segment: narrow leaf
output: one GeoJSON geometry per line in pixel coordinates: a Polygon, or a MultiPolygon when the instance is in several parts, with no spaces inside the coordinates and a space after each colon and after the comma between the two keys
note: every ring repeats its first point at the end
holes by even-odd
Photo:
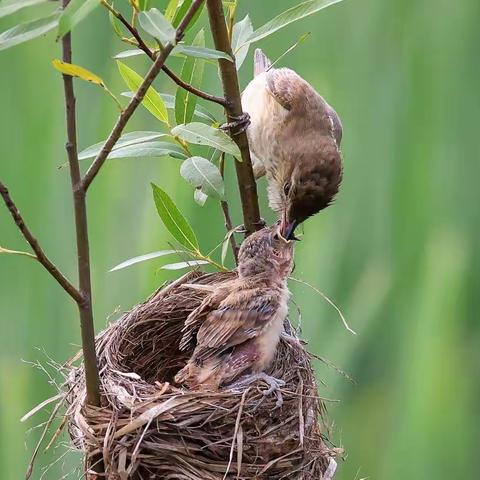
{"type": "Polygon", "coordinates": [[[180,262],[176,263],[168,264],[162,266],[159,268],[166,270],[175,270],[194,267],[202,265],[209,264],[209,262],[204,260],[190,260],[188,261],[180,262]]]}
{"type": "Polygon", "coordinates": [[[37,259],[36,255],[26,252],[21,251],[17,251],[4,248],[0,246],[0,254],[8,254],[17,255],[26,256],[33,259],[37,260],[37,259]]]}
{"type": "Polygon", "coordinates": [[[211,60],[225,59],[231,61],[233,60],[229,55],[224,52],[219,51],[214,49],[192,45],[190,46],[181,44],[176,46],[172,52],[172,54],[181,54],[186,56],[211,60]]]}
{"type": "Polygon", "coordinates": [[[174,17],[176,11],[178,7],[179,0],[170,0],[165,11],[165,17],[170,23],[174,17]]]}
{"type": "Polygon", "coordinates": [[[201,188],[203,193],[221,200],[224,198],[224,181],[218,168],[208,160],[202,157],[196,156],[189,158],[183,162],[180,171],[182,177],[195,188],[201,188]]]}
{"type": "MultiPolygon", "coordinates": [[[[149,87],[142,103],[154,116],[164,123],[168,124],[168,114],[164,103],[157,91],[153,87],[149,87]]],[[[128,87],[132,92],[136,92],[142,83],[144,79],[132,69],[121,62],[117,61],[118,66],[120,73],[128,87]]]]}
{"type": "Polygon", "coordinates": [[[144,30],[158,40],[163,44],[175,41],[176,32],[172,25],[158,9],[153,8],[148,11],[141,11],[138,16],[140,24],[144,30]]]}
{"type": "MultiPolygon", "coordinates": [[[[165,137],[166,134],[148,131],[138,131],[136,132],[132,132],[122,135],[112,150],[112,154],[116,150],[131,145],[135,145],[165,137]]],[[[103,147],[106,140],[105,140],[89,147],[80,152],[78,156],[79,159],[83,159],[95,157],[99,154],[103,147]]]]}
{"type": "MultiPolygon", "coordinates": [[[[189,9],[191,5],[193,0],[184,0],[178,9],[176,13],[172,23],[175,28],[177,28],[181,21],[184,17],[186,13],[189,9]]],[[[202,13],[205,2],[204,1],[195,14],[192,19],[187,26],[185,31],[188,32],[195,24],[199,18],[202,13]]]]}
{"type": "MultiPolygon", "coordinates": [[[[175,99],[175,118],[177,124],[189,123],[192,119],[197,101],[197,96],[182,88],[177,88],[175,99]]],[[[198,87],[200,86],[203,76],[204,66],[204,62],[193,58],[186,58],[182,67],[181,78],[188,83],[198,87]]],[[[200,47],[204,45],[204,31],[200,30],[193,41],[193,45],[200,47]]]]}
{"type": "Polygon", "coordinates": [[[5,0],[0,3],[0,18],[9,15],[18,11],[24,8],[42,3],[46,3],[48,0],[5,0]]]}
{"type": "Polygon", "coordinates": [[[107,159],[127,158],[150,157],[161,157],[168,156],[180,159],[185,159],[186,157],[180,147],[169,142],[161,141],[154,141],[150,142],[145,142],[133,145],[117,148],[108,155],[107,159]]]}
{"type": "Polygon", "coordinates": [[[233,28],[232,39],[232,48],[235,58],[237,71],[241,67],[248,53],[249,47],[249,43],[245,43],[247,39],[253,32],[253,27],[250,19],[247,14],[244,19],[236,23],[233,28]]]}
{"type": "Polygon", "coordinates": [[[47,17],[20,24],[0,34],[0,51],[30,40],[45,34],[56,27],[58,24],[58,20],[60,13],[57,11],[47,17]]]}
{"type": "Polygon", "coordinates": [[[102,79],[96,75],[84,68],[80,66],[68,63],[63,62],[58,59],[54,59],[52,62],[53,67],[57,70],[64,74],[79,78],[81,79],[104,87],[105,85],[102,79]]]}
{"type": "Polygon", "coordinates": [[[78,24],[86,18],[94,9],[100,5],[100,0],[72,0],[61,14],[57,36],[60,38],[73,29],[78,24]]]}
{"type": "MultiPolygon", "coordinates": [[[[217,123],[217,120],[212,113],[207,110],[206,108],[201,105],[197,104],[194,111],[194,116],[207,120],[213,123],[217,123]]],[[[170,94],[160,93],[160,95],[167,109],[175,109],[175,96],[170,94]]],[[[129,98],[133,97],[133,92],[122,92],[122,96],[129,98]]]]}
{"type": "Polygon", "coordinates": [[[144,261],[152,259],[157,258],[171,254],[177,253],[177,250],[162,250],[138,256],[129,259],[117,265],[108,271],[111,272],[116,271],[130,266],[144,261]]]}
{"type": "Polygon", "coordinates": [[[221,256],[221,261],[222,265],[224,265],[228,251],[228,248],[230,244],[230,240],[231,236],[235,233],[236,229],[237,228],[234,228],[227,232],[227,233],[224,238],[222,245],[221,256]]]}
{"type": "Polygon", "coordinates": [[[238,147],[235,143],[226,133],[219,129],[199,122],[194,122],[192,123],[179,125],[172,129],[172,134],[192,144],[207,145],[235,156],[239,159],[241,159],[240,151],[238,147]]]}
{"type": "Polygon", "coordinates": [[[194,201],[199,205],[203,207],[205,203],[208,198],[208,195],[207,195],[203,192],[201,188],[196,188],[194,192],[194,201]]]}
{"type": "Polygon", "coordinates": [[[174,202],[164,190],[152,183],[152,187],[154,199],[157,211],[166,228],[179,243],[191,250],[197,251],[199,246],[196,236],[192,228],[186,219],[176,206],[174,202]]]}
{"type": "Polygon", "coordinates": [[[297,5],[280,14],[253,32],[244,42],[244,44],[255,42],[268,36],[286,26],[294,22],[317,12],[331,5],[338,3],[343,0],[311,0],[297,5]]]}
{"type": "Polygon", "coordinates": [[[113,57],[115,59],[129,58],[129,57],[141,55],[145,55],[145,51],[138,49],[131,49],[120,52],[113,57]]]}

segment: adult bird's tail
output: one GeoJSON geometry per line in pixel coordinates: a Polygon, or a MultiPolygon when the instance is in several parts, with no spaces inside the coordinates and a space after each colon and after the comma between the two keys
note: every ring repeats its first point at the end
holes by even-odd
{"type": "Polygon", "coordinates": [[[272,63],[265,55],[261,49],[256,49],[254,55],[254,76],[256,76],[266,71],[271,67],[272,63]]]}

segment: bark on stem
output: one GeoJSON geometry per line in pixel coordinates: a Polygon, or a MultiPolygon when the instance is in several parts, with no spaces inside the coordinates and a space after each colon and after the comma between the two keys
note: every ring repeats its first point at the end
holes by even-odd
{"type": "MultiPolygon", "coordinates": [[[[76,236],[79,287],[82,299],[77,302],[79,310],[81,330],[82,345],[86,382],[86,402],[91,405],[100,406],[100,386],[95,346],[95,334],[92,305],[90,263],[86,200],[86,193],[82,186],[82,182],[77,151],[76,116],[76,108],[72,77],[68,75],[63,75],[66,115],[67,137],[66,148],[68,159],[73,196],[76,236]]],[[[62,60],[67,63],[72,63],[71,33],[67,33],[62,39],[62,60]]],[[[63,8],[67,7],[71,0],[62,0],[63,8]]]]}
{"type": "Polygon", "coordinates": [[[148,89],[163,67],[166,60],[176,44],[183,39],[185,30],[192,18],[203,2],[203,0],[194,0],[190,8],[176,30],[176,37],[174,42],[167,43],[163,49],[158,55],[139,88],[128,104],[126,108],[120,115],[115,125],[101,150],[87,171],[82,182],[82,189],[86,192],[111,151],[120,137],[128,121],[142,101],[148,89]]]}
{"type": "MultiPolygon", "coordinates": [[[[247,136],[245,132],[231,136],[237,144],[242,154],[242,162],[235,161],[236,171],[242,206],[244,224],[247,235],[261,228],[261,223],[256,184],[253,172],[247,136]]],[[[242,109],[240,91],[235,63],[224,59],[219,59],[219,65],[225,99],[227,103],[225,107],[229,123],[239,119],[243,113],[242,109]]],[[[206,0],[211,30],[216,49],[234,58],[230,42],[221,0],[206,0]]]]}

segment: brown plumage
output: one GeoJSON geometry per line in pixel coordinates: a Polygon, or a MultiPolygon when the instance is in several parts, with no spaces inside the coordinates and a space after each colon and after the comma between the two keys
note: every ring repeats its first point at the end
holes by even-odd
{"type": "Polygon", "coordinates": [[[281,219],[281,231],[285,238],[290,238],[296,226],[330,204],[338,191],[342,178],[342,160],[340,150],[340,144],[342,136],[342,125],[337,114],[309,83],[292,70],[287,68],[272,68],[271,63],[261,50],[257,49],[255,53],[254,66],[254,78],[245,89],[242,96],[242,108],[250,115],[250,124],[247,130],[250,146],[255,176],[267,175],[269,201],[271,208],[277,212],[281,219]]]}
{"type": "MultiPolygon", "coordinates": [[[[291,242],[285,240],[279,233],[279,226],[274,226],[254,233],[243,242],[239,254],[238,278],[215,286],[205,287],[210,293],[199,307],[190,314],[186,322],[180,348],[184,349],[194,341],[196,346],[193,354],[185,367],[176,374],[175,381],[193,388],[201,387],[215,389],[222,385],[231,383],[241,375],[262,372],[268,367],[273,358],[288,310],[287,305],[289,294],[286,282],[292,266],[293,247],[291,242]]],[[[200,288],[192,284],[190,288],[200,288]]]]}

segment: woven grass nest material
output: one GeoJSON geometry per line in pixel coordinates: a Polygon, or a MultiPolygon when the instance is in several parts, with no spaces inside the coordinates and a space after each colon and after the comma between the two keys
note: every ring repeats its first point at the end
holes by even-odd
{"type": "Polygon", "coordinates": [[[208,284],[231,278],[235,273],[203,274],[199,272],[191,272],[154,294],[146,302],[135,307],[97,336],[97,343],[102,393],[102,408],[85,406],[85,389],[82,366],[71,369],[67,385],[67,416],[70,435],[76,447],[85,453],[88,465],[102,457],[107,478],[123,480],[128,478],[143,479],[219,480],[226,479],[330,479],[334,470],[336,449],[327,447],[321,431],[324,406],[319,398],[309,355],[288,322],[274,361],[268,373],[286,382],[282,389],[283,405],[276,409],[276,394],[262,395],[268,386],[259,380],[240,391],[224,389],[217,392],[191,391],[173,385],[174,374],[184,366],[191,353],[178,351],[183,324],[189,312],[199,305],[205,293],[184,287],[184,283],[208,284]]]}

